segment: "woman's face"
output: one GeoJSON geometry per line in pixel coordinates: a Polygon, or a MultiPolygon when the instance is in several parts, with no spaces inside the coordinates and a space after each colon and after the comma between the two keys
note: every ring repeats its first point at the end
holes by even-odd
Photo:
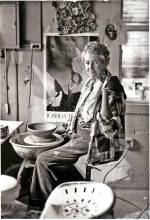
{"type": "Polygon", "coordinates": [[[86,52],[84,56],[84,63],[86,71],[91,78],[96,79],[100,76],[101,72],[102,74],[103,72],[106,67],[106,60],[101,58],[100,55],[88,52],[86,52]]]}

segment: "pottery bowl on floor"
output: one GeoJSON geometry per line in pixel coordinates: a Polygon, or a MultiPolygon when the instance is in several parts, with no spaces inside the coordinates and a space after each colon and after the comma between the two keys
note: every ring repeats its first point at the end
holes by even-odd
{"type": "Polygon", "coordinates": [[[28,130],[32,135],[37,137],[40,138],[49,138],[50,135],[53,134],[53,133],[56,129],[56,125],[52,123],[46,122],[44,123],[33,123],[29,124],[27,128],[28,128],[28,130]]]}
{"type": "Polygon", "coordinates": [[[19,195],[20,185],[19,183],[14,177],[6,175],[0,175],[0,184],[1,198],[1,202],[2,204],[9,203],[13,202],[14,201],[18,198],[19,195]]]}
{"type": "Polygon", "coordinates": [[[19,156],[24,159],[27,158],[28,160],[35,161],[37,156],[42,152],[47,150],[55,148],[61,145],[64,139],[61,135],[55,134],[55,133],[51,135],[51,142],[49,143],[35,143],[29,144],[25,142],[25,139],[31,135],[28,131],[27,133],[24,133],[18,134],[14,136],[10,139],[10,143],[11,143],[14,149],[19,156]]]}

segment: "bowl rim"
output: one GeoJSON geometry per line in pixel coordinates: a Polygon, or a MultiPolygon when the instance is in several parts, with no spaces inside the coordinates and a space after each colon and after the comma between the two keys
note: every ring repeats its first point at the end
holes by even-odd
{"type": "MultiPolygon", "coordinates": [[[[46,147],[45,148],[51,147],[50,146],[50,144],[48,144],[44,146],[42,145],[32,145],[25,143],[26,145],[17,144],[17,147],[25,148],[26,149],[33,149],[34,151],[35,147],[36,146],[37,149],[42,148],[46,147]]],[[[30,135],[30,132],[24,132],[26,133],[22,133],[14,135],[9,141],[12,145],[14,149],[15,148],[13,140],[17,138],[17,137],[23,135],[21,136],[26,136],[30,135]]],[[[61,139],[59,141],[61,144],[64,140],[63,136],[55,133],[53,133],[53,135],[61,139]]]]}
{"type": "Polygon", "coordinates": [[[35,131],[39,132],[43,132],[55,130],[57,126],[53,123],[49,122],[40,122],[38,123],[31,123],[27,125],[28,130],[30,131],[37,132],[35,131]],[[45,125],[43,124],[49,124],[53,125],[53,128],[51,130],[47,129],[43,130],[39,129],[34,129],[29,127],[35,125],[43,125],[41,124],[45,125]]]}

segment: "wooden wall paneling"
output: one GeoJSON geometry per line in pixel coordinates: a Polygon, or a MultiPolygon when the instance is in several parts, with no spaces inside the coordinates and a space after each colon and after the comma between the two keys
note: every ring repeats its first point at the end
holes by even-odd
{"type": "Polygon", "coordinates": [[[0,2],[0,48],[19,48],[20,41],[19,34],[19,3],[17,2],[0,2]]]}

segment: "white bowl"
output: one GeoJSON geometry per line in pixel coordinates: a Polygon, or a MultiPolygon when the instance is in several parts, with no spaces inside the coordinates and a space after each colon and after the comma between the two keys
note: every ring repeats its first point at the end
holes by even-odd
{"type": "Polygon", "coordinates": [[[26,158],[32,161],[36,160],[37,155],[38,155],[42,152],[46,150],[52,149],[57,147],[61,145],[61,144],[64,140],[64,139],[61,135],[55,134],[52,135],[55,137],[55,141],[54,141],[50,143],[46,143],[41,145],[36,143],[37,144],[28,144],[23,140],[31,134],[28,132],[27,133],[23,133],[15,135],[15,136],[10,139],[10,143],[11,143],[14,149],[19,156],[23,158],[26,158]]]}
{"type": "Polygon", "coordinates": [[[11,176],[4,175],[0,175],[0,182],[1,198],[1,203],[3,204],[7,203],[11,203],[16,200],[19,194],[20,186],[19,182],[13,177],[11,176]]]}

